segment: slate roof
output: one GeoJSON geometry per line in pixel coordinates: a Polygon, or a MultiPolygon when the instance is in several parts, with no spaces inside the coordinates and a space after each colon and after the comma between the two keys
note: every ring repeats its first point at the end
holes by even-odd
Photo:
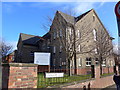
{"type": "Polygon", "coordinates": [[[33,45],[37,45],[37,42],[40,40],[45,40],[39,36],[32,35],[20,33],[21,41],[22,39],[23,44],[33,45]]]}
{"type": "Polygon", "coordinates": [[[74,17],[64,13],[60,11],[58,11],[68,23],[74,24],[87,14],[92,10],[92,9],[88,11],[77,17],[74,17]]]}
{"type": "Polygon", "coordinates": [[[60,11],[58,11],[68,23],[74,24],[75,18],[74,17],[64,13],[60,11]]]}
{"type": "MultiPolygon", "coordinates": [[[[24,44],[33,45],[37,45],[37,42],[41,40],[45,40],[46,38],[50,37],[50,34],[48,33],[43,36],[43,37],[32,35],[21,33],[20,32],[20,37],[23,43],[24,44]]],[[[78,21],[88,13],[92,10],[92,9],[88,11],[89,12],[84,13],[81,15],[77,17],[74,17],[64,13],[60,11],[56,11],[62,15],[62,16],[68,23],[73,24],[74,24],[78,21]]]]}

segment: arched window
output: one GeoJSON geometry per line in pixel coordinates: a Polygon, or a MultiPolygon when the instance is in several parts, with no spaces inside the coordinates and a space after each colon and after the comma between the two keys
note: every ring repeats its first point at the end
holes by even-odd
{"type": "Polygon", "coordinates": [[[97,41],[97,33],[95,29],[93,29],[94,41],[97,41]]]}
{"type": "Polygon", "coordinates": [[[93,21],[95,21],[95,15],[93,13],[93,21]]]}

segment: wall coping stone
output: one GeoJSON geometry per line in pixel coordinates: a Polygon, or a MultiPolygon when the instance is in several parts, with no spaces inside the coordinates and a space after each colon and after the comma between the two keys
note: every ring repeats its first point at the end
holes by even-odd
{"type": "Polygon", "coordinates": [[[86,82],[87,81],[95,80],[95,78],[90,78],[92,79],[88,79],[77,81],[75,81],[70,83],[66,83],[58,85],[49,86],[46,88],[62,88],[68,86],[77,84],[86,82]]]}
{"type": "Polygon", "coordinates": [[[38,65],[37,64],[29,63],[2,63],[2,66],[6,66],[15,67],[37,67],[38,65]]]}
{"type": "Polygon", "coordinates": [[[115,74],[110,74],[112,75],[100,76],[100,78],[104,78],[109,76],[113,76],[115,74]]]}

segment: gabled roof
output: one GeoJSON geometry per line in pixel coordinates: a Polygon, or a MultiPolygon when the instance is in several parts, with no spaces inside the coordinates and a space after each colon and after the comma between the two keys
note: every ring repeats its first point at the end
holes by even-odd
{"type": "Polygon", "coordinates": [[[74,24],[87,14],[92,10],[92,9],[88,11],[77,17],[74,17],[70,15],[64,13],[60,11],[56,11],[61,14],[64,19],[69,23],[74,24]]]}
{"type": "Polygon", "coordinates": [[[57,12],[60,13],[67,22],[73,24],[75,23],[75,18],[74,17],[64,13],[60,11],[57,12]]]}
{"type": "Polygon", "coordinates": [[[46,39],[50,39],[51,36],[49,32],[45,34],[42,38],[46,39]]]}
{"type": "Polygon", "coordinates": [[[77,22],[78,21],[87,14],[92,10],[92,9],[88,11],[77,17],[75,17],[75,21],[77,22]]]}
{"type": "Polygon", "coordinates": [[[32,35],[20,33],[20,36],[23,44],[33,45],[37,45],[37,42],[40,40],[45,40],[39,36],[32,35]]]}

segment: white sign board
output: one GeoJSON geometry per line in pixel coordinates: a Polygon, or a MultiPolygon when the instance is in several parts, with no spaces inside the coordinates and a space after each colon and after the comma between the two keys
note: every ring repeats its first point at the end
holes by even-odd
{"type": "Polygon", "coordinates": [[[45,77],[47,78],[51,78],[60,77],[64,77],[64,73],[45,73],[45,77]]]}
{"type": "Polygon", "coordinates": [[[50,53],[46,53],[36,52],[34,54],[34,64],[43,65],[50,65],[50,53]]]}

